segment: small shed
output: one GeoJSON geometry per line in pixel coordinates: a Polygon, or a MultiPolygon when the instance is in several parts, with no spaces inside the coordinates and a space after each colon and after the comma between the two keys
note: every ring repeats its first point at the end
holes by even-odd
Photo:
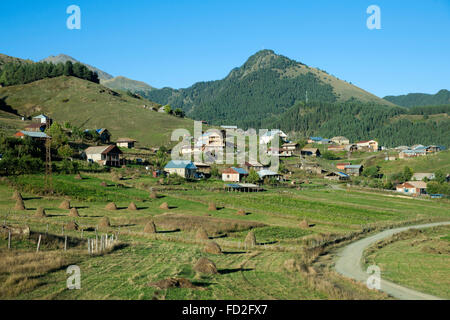
{"type": "Polygon", "coordinates": [[[127,138],[120,138],[116,141],[116,145],[119,147],[128,148],[134,148],[135,144],[137,141],[133,139],[127,138]]]}

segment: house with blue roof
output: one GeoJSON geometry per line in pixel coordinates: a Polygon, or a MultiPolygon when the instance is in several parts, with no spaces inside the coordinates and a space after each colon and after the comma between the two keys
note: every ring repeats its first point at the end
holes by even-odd
{"type": "Polygon", "coordinates": [[[172,160],[165,166],[164,171],[169,174],[176,174],[184,178],[195,178],[196,172],[197,172],[197,168],[194,163],[188,160],[172,160]]]}
{"type": "Polygon", "coordinates": [[[247,170],[246,170],[242,168],[233,167],[225,169],[222,173],[222,179],[223,181],[234,182],[239,182],[249,174],[247,170]]]}
{"type": "Polygon", "coordinates": [[[44,140],[51,137],[49,137],[45,132],[38,131],[40,132],[28,131],[22,131],[24,130],[17,132],[15,135],[15,137],[23,139],[26,137],[29,137],[36,140],[44,140]]]}
{"type": "Polygon", "coordinates": [[[102,142],[103,143],[109,143],[111,138],[111,135],[109,131],[105,128],[101,128],[96,130],[96,131],[99,135],[100,139],[102,142]]]}

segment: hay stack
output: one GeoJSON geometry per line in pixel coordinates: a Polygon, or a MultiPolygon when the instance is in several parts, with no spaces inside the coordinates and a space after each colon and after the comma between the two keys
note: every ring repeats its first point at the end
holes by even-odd
{"type": "Polygon", "coordinates": [[[248,247],[252,247],[256,246],[256,237],[253,231],[250,231],[246,237],[245,240],[245,246],[248,247]]]}
{"type": "Polygon", "coordinates": [[[203,228],[199,228],[197,231],[196,236],[197,237],[195,237],[197,241],[200,241],[209,240],[208,234],[207,233],[203,228]]]}
{"type": "Polygon", "coordinates": [[[65,227],[65,230],[70,230],[74,231],[75,229],[75,231],[79,229],[79,227],[77,223],[73,221],[69,222],[65,227]]]}
{"type": "Polygon", "coordinates": [[[157,233],[156,228],[154,221],[150,221],[145,225],[144,229],[144,233],[154,234],[157,233]]]}
{"type": "Polygon", "coordinates": [[[106,217],[101,218],[101,219],[98,225],[99,227],[99,228],[103,229],[111,227],[109,218],[105,216],[106,217]]]}
{"type": "Polygon", "coordinates": [[[21,193],[19,191],[15,190],[13,194],[11,199],[14,200],[23,200],[21,193]]]}
{"type": "Polygon", "coordinates": [[[128,207],[128,210],[137,210],[137,207],[135,203],[133,202],[132,201],[128,207]]]}
{"type": "Polygon", "coordinates": [[[71,208],[70,202],[69,200],[65,200],[60,204],[59,208],[61,209],[70,210],[71,208]]]}
{"type": "Polygon", "coordinates": [[[208,210],[211,211],[216,211],[217,209],[216,204],[214,203],[209,203],[208,210]]]}
{"type": "Polygon", "coordinates": [[[238,209],[237,215],[244,216],[248,215],[247,214],[245,210],[241,209],[239,211],[238,209]]]}
{"type": "Polygon", "coordinates": [[[161,204],[159,208],[161,209],[168,210],[169,210],[169,207],[167,202],[165,202],[161,204]]]}
{"type": "Polygon", "coordinates": [[[285,269],[290,272],[294,272],[299,270],[299,267],[297,261],[294,259],[289,259],[285,261],[284,264],[285,269]]]}
{"type": "Polygon", "coordinates": [[[82,180],[82,178],[80,174],[77,174],[75,177],[76,180],[82,180]]]}
{"type": "Polygon", "coordinates": [[[309,224],[305,218],[300,224],[300,226],[299,224],[300,228],[305,229],[309,228],[309,224]]]}
{"type": "Polygon", "coordinates": [[[76,207],[74,207],[70,209],[70,211],[69,216],[72,217],[80,217],[80,216],[76,207]]]}
{"type": "Polygon", "coordinates": [[[18,210],[26,210],[25,205],[23,200],[17,200],[15,206],[15,208],[13,209],[18,210]]]}
{"type": "Polygon", "coordinates": [[[110,210],[118,210],[118,209],[115,203],[114,202],[110,202],[112,203],[107,204],[105,208],[105,209],[110,210]]]}
{"type": "Polygon", "coordinates": [[[194,269],[196,272],[208,274],[218,274],[218,271],[216,265],[210,260],[206,258],[202,257],[203,258],[200,258],[194,266],[194,269]]]}
{"type": "Polygon", "coordinates": [[[37,217],[42,218],[46,217],[46,213],[44,208],[43,207],[39,207],[36,211],[34,216],[37,217]]]}
{"type": "Polygon", "coordinates": [[[204,248],[204,252],[206,253],[215,254],[222,254],[222,251],[220,247],[217,243],[213,241],[208,241],[210,242],[207,242],[204,248]]]}

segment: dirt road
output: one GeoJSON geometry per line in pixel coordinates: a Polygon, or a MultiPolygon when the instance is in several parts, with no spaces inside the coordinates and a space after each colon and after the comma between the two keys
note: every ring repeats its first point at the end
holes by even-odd
{"type": "MultiPolygon", "coordinates": [[[[410,226],[386,230],[372,236],[354,242],[341,249],[337,254],[335,268],[337,272],[345,276],[365,283],[370,275],[362,269],[361,261],[364,250],[376,242],[389,237],[397,233],[411,229],[418,229],[444,225],[450,225],[450,221],[448,222],[442,222],[410,226]]],[[[404,287],[383,279],[381,274],[381,284],[380,289],[392,296],[399,299],[410,300],[439,300],[441,298],[430,295],[404,287]]]]}

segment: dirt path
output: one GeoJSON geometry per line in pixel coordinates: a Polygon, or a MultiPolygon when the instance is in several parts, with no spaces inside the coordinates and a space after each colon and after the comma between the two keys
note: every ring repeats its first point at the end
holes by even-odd
{"type": "MultiPolygon", "coordinates": [[[[361,264],[362,256],[365,249],[376,242],[389,237],[397,233],[405,231],[409,229],[418,229],[444,225],[450,225],[450,221],[446,222],[442,222],[410,226],[386,230],[372,236],[359,240],[348,245],[338,251],[335,266],[337,272],[347,277],[366,283],[367,279],[370,275],[363,270],[361,264]]],[[[411,300],[439,300],[440,298],[407,288],[383,279],[381,275],[381,290],[398,299],[411,300]]]]}

